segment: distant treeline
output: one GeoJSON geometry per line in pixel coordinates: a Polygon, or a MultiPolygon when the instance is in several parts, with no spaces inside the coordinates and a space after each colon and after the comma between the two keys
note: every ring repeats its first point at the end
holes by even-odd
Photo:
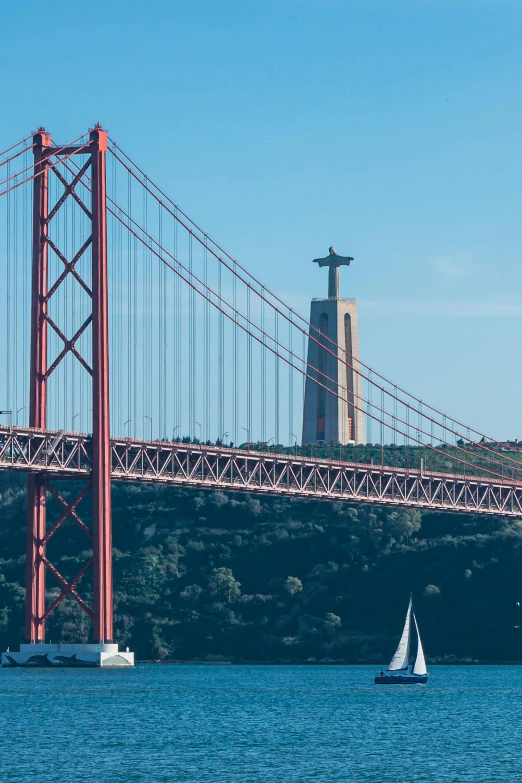
{"type": "MultiPolygon", "coordinates": [[[[151,485],[114,483],[113,490],[115,615],[117,641],[133,649],[140,659],[210,659],[221,656],[239,661],[298,661],[327,659],[353,661],[385,661],[392,655],[403,621],[409,594],[413,594],[426,652],[431,660],[522,660],[522,587],[522,529],[520,521],[493,517],[434,513],[320,501],[227,494],[151,485]]],[[[23,639],[24,574],[26,527],[26,476],[2,473],[0,477],[0,647],[13,646],[23,639]]],[[[89,541],[77,525],[68,521],[49,542],[48,557],[66,577],[72,578],[90,556],[89,541]]],[[[91,623],[72,599],[67,599],[48,622],[47,638],[53,641],[81,641],[89,639],[91,623]]],[[[80,583],[79,592],[90,601],[93,592],[90,574],[80,583]]],[[[56,483],[63,497],[71,496],[77,488],[70,482],[56,483]]],[[[87,498],[79,507],[80,516],[90,525],[90,504],[87,498]]],[[[49,602],[60,592],[51,574],[47,585],[49,602]]],[[[49,519],[60,513],[53,500],[49,501],[49,519]]]]}
{"type": "MultiPolygon", "coordinates": [[[[287,446],[280,444],[257,442],[245,442],[238,444],[237,448],[249,450],[301,456],[317,459],[330,459],[351,462],[417,469],[423,468],[427,471],[443,472],[461,475],[479,476],[484,475],[488,476],[497,475],[506,479],[515,478],[522,481],[522,445],[517,441],[511,443],[509,450],[505,446],[488,443],[480,445],[459,439],[453,446],[436,442],[422,446],[409,444],[386,444],[372,443],[353,445],[342,445],[338,443],[327,443],[287,446]]],[[[186,437],[174,439],[182,443],[200,443],[199,439],[186,437]]],[[[219,439],[215,444],[208,440],[205,445],[221,445],[233,447],[233,442],[222,443],[219,439]]],[[[415,435],[414,426],[411,435],[415,435]]]]}

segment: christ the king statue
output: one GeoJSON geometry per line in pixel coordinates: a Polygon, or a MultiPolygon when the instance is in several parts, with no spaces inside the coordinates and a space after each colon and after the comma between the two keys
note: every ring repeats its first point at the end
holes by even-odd
{"type": "Polygon", "coordinates": [[[340,299],[340,276],[339,267],[343,265],[349,266],[353,258],[340,256],[337,252],[334,247],[330,247],[328,257],[314,259],[313,263],[317,263],[321,267],[325,266],[329,267],[328,299],[340,299]]]}

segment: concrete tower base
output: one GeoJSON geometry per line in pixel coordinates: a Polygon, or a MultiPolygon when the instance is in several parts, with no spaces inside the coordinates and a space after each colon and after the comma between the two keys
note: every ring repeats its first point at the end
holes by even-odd
{"type": "Polygon", "coordinates": [[[311,304],[310,322],[311,326],[308,346],[307,371],[303,417],[303,444],[310,444],[319,442],[348,444],[352,443],[361,444],[366,443],[365,426],[362,398],[362,379],[354,369],[358,369],[360,354],[356,303],[354,299],[330,298],[326,299],[314,299],[311,304]]]}
{"type": "Polygon", "coordinates": [[[8,668],[91,668],[100,667],[104,668],[127,667],[134,667],[134,653],[127,651],[119,652],[117,644],[110,643],[100,644],[21,644],[19,652],[2,652],[1,666],[8,668]]]}

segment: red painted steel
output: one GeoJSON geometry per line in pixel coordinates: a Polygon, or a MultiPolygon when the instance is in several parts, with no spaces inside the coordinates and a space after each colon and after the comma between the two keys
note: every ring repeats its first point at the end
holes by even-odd
{"type": "Polygon", "coordinates": [[[90,133],[89,143],[77,147],[53,148],[49,135],[41,128],[34,137],[33,248],[30,392],[30,427],[46,429],[47,379],[70,351],[92,377],[93,415],[92,479],[72,503],[68,505],[42,474],[31,474],[29,479],[28,512],[26,618],[26,639],[31,642],[43,642],[45,638],[45,620],[70,595],[93,620],[93,636],[96,641],[112,641],[113,626],[111,483],[111,462],[109,398],[107,230],[106,201],[106,168],[107,132],[97,125],[90,133]],[[93,541],[93,556],[69,583],[46,557],[46,544],[67,518],[72,518],[93,541]],[[92,300],[92,312],[70,339],[48,314],[48,303],[68,275],[73,276],[92,300]],[[72,260],[68,260],[49,236],[49,224],[70,196],[91,220],[92,232],[72,260]],[[71,182],[67,181],[58,167],[64,150],[69,155],[88,155],[88,159],[71,182]],[[76,586],[92,565],[94,572],[94,605],[92,610],[76,591],[76,586]],[[77,507],[91,488],[93,495],[93,533],[77,515],[77,507]],[[75,191],[75,187],[90,166],[92,181],[92,203],[90,211],[75,191]],[[92,244],[92,291],[75,268],[79,259],[92,244]],[[46,609],[45,604],[45,570],[52,573],[62,587],[61,595],[46,609]],[[92,327],[93,362],[91,368],[75,345],[88,326],[92,327]],[[48,492],[63,505],[64,513],[47,531],[46,500],[48,492]],[[47,352],[47,327],[52,328],[63,342],[63,349],[49,367],[47,352]],[[64,263],[64,270],[50,288],[48,278],[48,248],[64,263]],[[48,200],[49,171],[63,184],[63,193],[50,211],[48,200]]]}
{"type": "Polygon", "coordinates": [[[107,132],[96,126],[89,136],[92,142],[91,163],[92,191],[92,286],[93,372],[93,447],[92,451],[93,469],[92,477],[94,537],[94,638],[102,642],[113,640],[112,551],[111,485],[111,465],[109,397],[108,299],[106,181],[107,132]]]}
{"type": "MultiPolygon", "coordinates": [[[[34,171],[35,175],[33,193],[33,237],[32,260],[31,325],[30,393],[29,408],[29,423],[31,427],[46,428],[47,364],[47,329],[48,249],[47,238],[49,159],[48,152],[51,146],[51,137],[42,127],[33,137],[34,149],[34,171]]],[[[40,621],[45,611],[45,565],[40,555],[45,555],[45,544],[42,545],[46,532],[46,479],[32,473],[28,480],[28,513],[27,536],[25,637],[28,642],[43,642],[45,637],[45,626],[40,621]]]]}

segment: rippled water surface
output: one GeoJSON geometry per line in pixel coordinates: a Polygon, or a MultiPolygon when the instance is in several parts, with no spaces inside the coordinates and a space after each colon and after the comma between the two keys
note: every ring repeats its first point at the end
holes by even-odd
{"type": "Polygon", "coordinates": [[[522,667],[434,667],[428,686],[379,687],[372,685],[373,667],[223,666],[141,666],[129,671],[73,670],[0,670],[0,765],[2,782],[17,783],[147,782],[234,783],[274,782],[355,783],[359,781],[429,783],[497,783],[522,781],[521,720],[522,667]]]}

